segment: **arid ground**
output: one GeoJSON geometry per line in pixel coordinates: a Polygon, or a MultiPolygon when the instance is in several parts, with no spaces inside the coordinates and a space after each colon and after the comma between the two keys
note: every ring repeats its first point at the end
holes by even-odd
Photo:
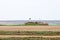
{"type": "Polygon", "coordinates": [[[7,31],[60,31],[60,26],[0,26],[0,30],[7,31]]]}
{"type": "MultiPolygon", "coordinates": [[[[0,31],[60,31],[60,26],[0,26],[0,31]]],[[[51,37],[49,38],[54,37],[60,37],[60,36],[40,36],[30,35],[26,36],[28,35],[0,35],[0,37],[51,37]]]]}

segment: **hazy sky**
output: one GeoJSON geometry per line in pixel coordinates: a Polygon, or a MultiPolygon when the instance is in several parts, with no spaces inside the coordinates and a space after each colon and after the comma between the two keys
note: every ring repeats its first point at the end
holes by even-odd
{"type": "Polygon", "coordinates": [[[32,18],[32,20],[60,20],[60,0],[0,0],[0,20],[28,20],[28,18],[32,18]]]}

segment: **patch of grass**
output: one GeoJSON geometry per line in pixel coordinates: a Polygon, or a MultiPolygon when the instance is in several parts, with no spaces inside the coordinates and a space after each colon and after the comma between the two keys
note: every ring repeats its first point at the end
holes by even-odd
{"type": "Polygon", "coordinates": [[[54,36],[58,35],[59,37],[60,33],[60,32],[56,31],[57,32],[53,31],[0,31],[0,35],[40,35],[47,36],[45,35],[50,36],[54,36]]]}
{"type": "Polygon", "coordinates": [[[0,26],[25,26],[22,24],[0,24],[0,26]]]}
{"type": "Polygon", "coordinates": [[[32,22],[28,22],[24,24],[0,24],[0,26],[48,26],[48,23],[44,24],[44,23],[32,22]]]}
{"type": "Polygon", "coordinates": [[[39,24],[38,22],[28,22],[23,25],[28,26],[48,26],[48,24],[44,24],[44,23],[39,24]]]}
{"type": "Polygon", "coordinates": [[[35,24],[31,23],[33,24],[24,24],[24,26],[48,26],[48,24],[35,24]]]}
{"type": "Polygon", "coordinates": [[[0,38],[0,40],[60,40],[60,38],[49,38],[37,37],[12,37],[10,38],[0,38]]]}
{"type": "Polygon", "coordinates": [[[0,24],[0,26],[47,26],[49,25],[39,24],[41,25],[37,24],[14,24],[10,25],[0,24]]]}

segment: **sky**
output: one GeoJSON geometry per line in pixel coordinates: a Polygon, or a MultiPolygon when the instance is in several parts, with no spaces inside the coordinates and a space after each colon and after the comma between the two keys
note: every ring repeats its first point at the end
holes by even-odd
{"type": "Polygon", "coordinates": [[[60,0],[0,0],[0,20],[28,20],[30,18],[33,20],[60,20],[60,0]]]}

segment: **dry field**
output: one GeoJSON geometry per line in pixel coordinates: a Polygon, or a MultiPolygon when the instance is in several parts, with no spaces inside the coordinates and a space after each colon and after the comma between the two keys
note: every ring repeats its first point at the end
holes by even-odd
{"type": "MultiPolygon", "coordinates": [[[[0,26],[0,31],[60,31],[60,26],[0,26]]],[[[42,36],[30,35],[26,36],[28,35],[0,35],[0,39],[2,36],[3,38],[6,37],[46,37],[47,39],[47,37],[51,38],[60,37],[60,36],[42,36]]]]}
{"type": "Polygon", "coordinates": [[[0,30],[7,31],[60,31],[60,26],[0,26],[0,30]]]}

